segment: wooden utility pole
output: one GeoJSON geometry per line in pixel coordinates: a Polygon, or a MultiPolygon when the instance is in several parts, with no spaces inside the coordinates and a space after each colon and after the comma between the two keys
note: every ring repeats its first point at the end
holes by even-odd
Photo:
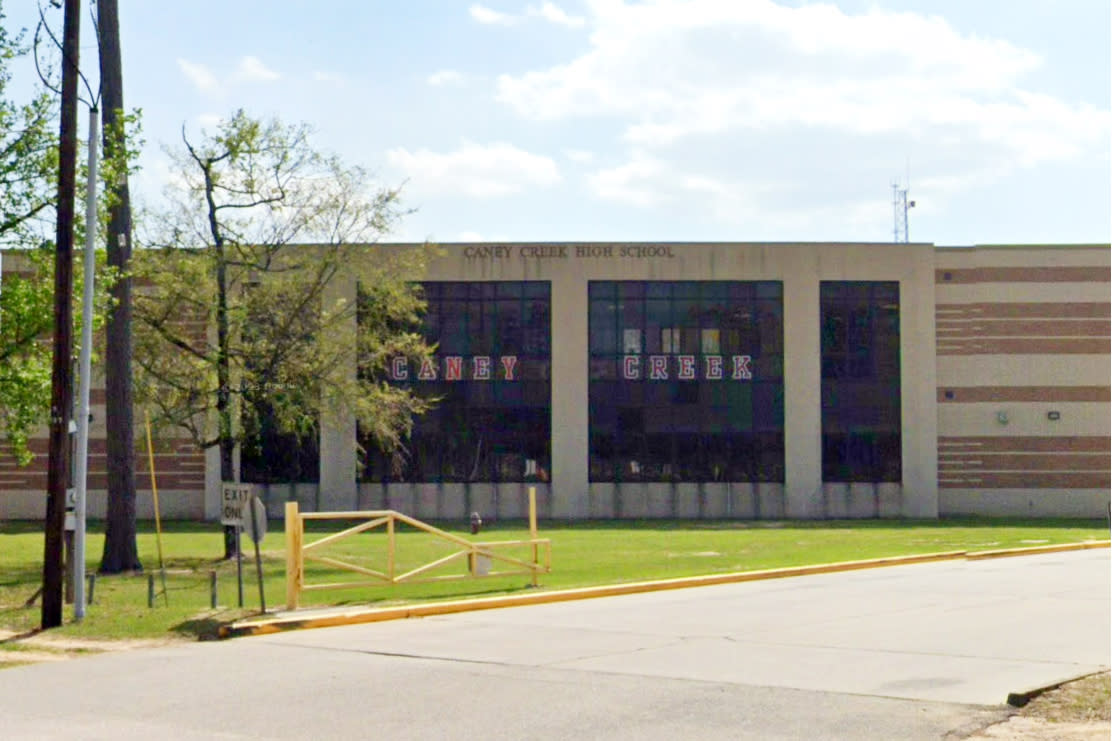
{"type": "Polygon", "coordinates": [[[106,186],[112,195],[107,234],[107,264],[117,269],[119,278],[112,287],[113,302],[106,328],[106,371],[107,481],[108,487],[105,540],[100,573],[116,573],[141,569],[136,542],[136,500],[132,378],[131,367],[132,345],[131,323],[132,313],[129,265],[131,254],[131,216],[124,134],[122,64],[117,0],[98,0],[98,39],[102,100],[103,142],[106,162],[116,162],[116,175],[106,186]]]}
{"type": "Polygon", "coordinates": [[[61,626],[63,602],[63,534],[67,491],[70,473],[69,425],[73,398],[71,361],[72,349],[72,313],[71,302],[73,286],[72,267],[76,184],[77,124],[80,0],[65,0],[62,54],[62,82],[55,271],[55,290],[52,395],[49,442],[48,486],[45,525],[41,627],[45,629],[61,626]]]}

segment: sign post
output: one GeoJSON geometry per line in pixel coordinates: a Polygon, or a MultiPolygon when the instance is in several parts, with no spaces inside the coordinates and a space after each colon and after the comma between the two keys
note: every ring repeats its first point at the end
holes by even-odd
{"type": "Polygon", "coordinates": [[[243,516],[244,506],[251,498],[251,485],[232,482],[222,482],[222,509],[221,524],[235,527],[236,539],[238,607],[243,607],[243,590],[242,557],[240,542],[240,536],[243,526],[243,516]]]}
{"type": "Polygon", "coordinates": [[[261,613],[266,613],[266,607],[260,549],[260,543],[266,532],[266,511],[264,503],[257,497],[253,496],[250,501],[250,525],[249,534],[254,543],[255,558],[260,602],[261,613]]]}

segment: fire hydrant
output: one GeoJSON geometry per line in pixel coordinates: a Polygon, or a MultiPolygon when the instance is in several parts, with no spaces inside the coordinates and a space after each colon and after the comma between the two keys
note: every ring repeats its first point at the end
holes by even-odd
{"type": "Polygon", "coordinates": [[[478,512],[472,512],[470,516],[470,530],[471,534],[478,534],[482,525],[482,519],[478,512]]]}

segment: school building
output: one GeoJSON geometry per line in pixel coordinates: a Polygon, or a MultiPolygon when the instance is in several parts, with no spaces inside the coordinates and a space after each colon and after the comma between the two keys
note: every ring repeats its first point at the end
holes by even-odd
{"type": "MultiPolygon", "coordinates": [[[[256,484],[275,517],[289,498],[308,510],[394,509],[426,519],[523,517],[529,487],[536,487],[541,516],[556,518],[703,518],[776,519],[934,517],[962,514],[1101,517],[1108,514],[1110,490],[1110,245],[979,245],[970,247],[866,243],[485,243],[443,245],[420,280],[428,303],[423,329],[438,351],[429,363],[396,358],[389,367],[391,381],[443,399],[435,409],[417,420],[405,455],[356,449],[361,437],[353,418],[323,418],[319,440],[292,449],[275,437],[259,453],[240,455],[241,479],[256,484]]],[[[156,464],[163,517],[219,518],[219,459],[182,440],[160,446],[156,464]]],[[[21,468],[0,451],[0,518],[41,518],[45,510],[46,455],[21,468]]],[[[104,510],[103,392],[95,393],[89,513],[97,517],[104,510]]],[[[152,514],[143,455],[137,455],[140,517],[152,514]]],[[[408,245],[376,245],[367,250],[412,250],[408,245]]],[[[336,288],[355,299],[355,283],[336,288]]],[[[32,447],[45,452],[46,432],[32,447]]]]}

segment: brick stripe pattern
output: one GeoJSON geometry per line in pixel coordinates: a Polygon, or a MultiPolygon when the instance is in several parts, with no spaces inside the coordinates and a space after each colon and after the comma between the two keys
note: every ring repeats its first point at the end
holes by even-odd
{"type": "MultiPolygon", "coordinates": [[[[980,356],[986,370],[967,378],[938,378],[938,410],[977,403],[1023,408],[1038,405],[1040,418],[1047,404],[1073,404],[1075,414],[1107,416],[1112,390],[1108,385],[1069,385],[1069,355],[1109,355],[1112,345],[1112,303],[1105,301],[1069,301],[1078,291],[1077,284],[1108,284],[1112,273],[1107,265],[939,267],[936,271],[939,301],[936,305],[937,356],[980,356]],[[1044,368],[1062,368],[1061,385],[1002,385],[992,374],[993,356],[1035,355],[1030,362],[1044,368]],[[976,284],[1004,284],[1011,287],[1005,292],[994,286],[992,294],[1020,297],[1030,294],[1029,287],[1037,283],[1047,301],[976,301],[976,284]],[[948,303],[958,294],[974,299],[964,303],[948,303]],[[948,285],[961,285],[961,291],[946,291],[948,285]]],[[[977,436],[940,428],[938,449],[939,485],[941,489],[1036,489],[1062,491],[1073,489],[1108,489],[1112,483],[1112,437],[1093,433],[1034,436],[1030,428],[1012,435],[977,436]]],[[[984,260],[1009,259],[1005,250],[995,250],[985,253],[984,260]]]]}
{"type": "Polygon", "coordinates": [[[1108,354],[1112,348],[1112,322],[1109,318],[1109,303],[1003,303],[939,304],[936,308],[937,355],[1018,354],[1108,354]]]}
{"type": "MultiPolygon", "coordinates": [[[[160,490],[187,491],[203,490],[205,481],[205,456],[191,441],[182,440],[156,441],[155,450],[156,481],[160,490]]],[[[28,445],[35,457],[27,466],[19,466],[7,445],[0,445],[0,492],[21,490],[28,491],[41,490],[45,492],[47,487],[48,440],[32,439],[28,445]]],[[[103,490],[107,488],[106,456],[106,442],[102,439],[89,439],[89,465],[88,490],[103,490]]],[[[140,491],[150,491],[148,456],[145,444],[135,448],[136,488],[140,491]]]]}
{"type": "Polygon", "coordinates": [[[1112,484],[1109,463],[1111,437],[949,437],[939,439],[939,484],[941,488],[1039,488],[1054,489],[1087,488],[1109,488],[1112,484]]]}

